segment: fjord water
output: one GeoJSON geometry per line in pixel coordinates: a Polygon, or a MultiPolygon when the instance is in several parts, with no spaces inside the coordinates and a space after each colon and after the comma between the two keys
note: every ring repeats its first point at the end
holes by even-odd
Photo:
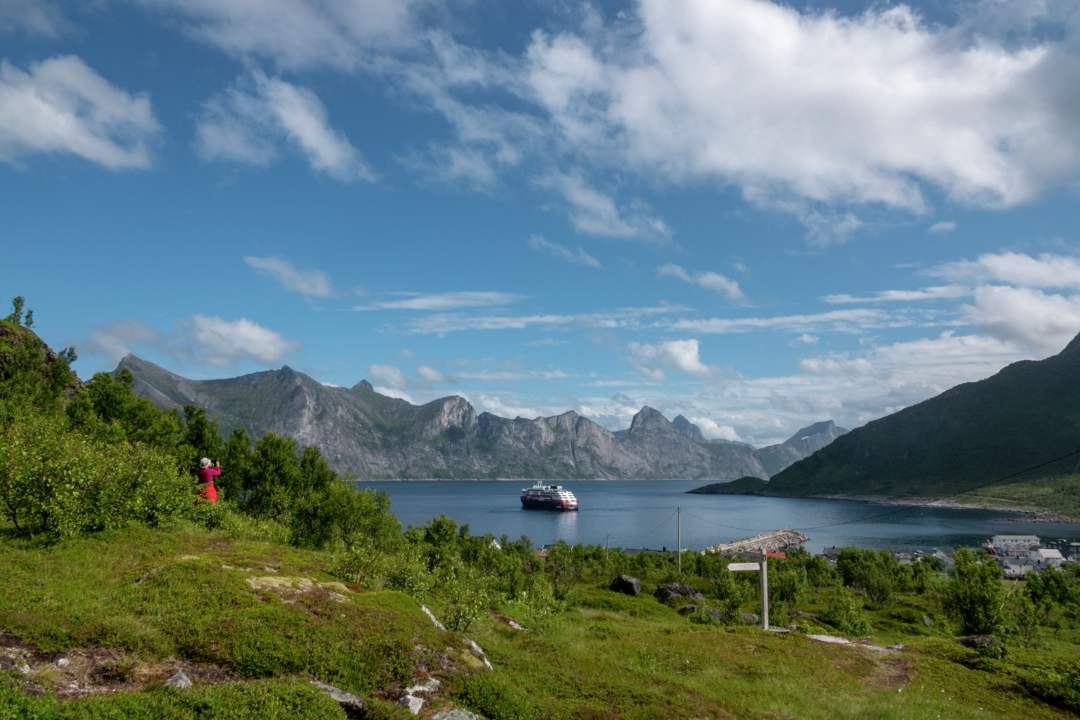
{"type": "Polygon", "coordinates": [[[609,533],[611,547],[673,549],[677,546],[676,508],[682,506],[682,548],[698,549],[782,528],[799,529],[811,538],[804,546],[814,554],[829,546],[852,546],[903,551],[960,545],[975,546],[996,534],[1032,534],[1049,539],[1080,537],[1080,525],[999,521],[1018,514],[998,511],[892,507],[845,501],[726,495],[693,495],[686,492],[704,484],[700,481],[566,481],[565,486],[579,498],[580,511],[565,513],[523,510],[519,499],[521,488],[532,485],[532,481],[398,481],[394,482],[361,482],[358,486],[387,491],[392,500],[392,510],[403,525],[419,526],[443,513],[461,524],[469,524],[471,535],[507,535],[513,540],[525,533],[537,547],[561,539],[569,543],[604,544],[609,533]]]}

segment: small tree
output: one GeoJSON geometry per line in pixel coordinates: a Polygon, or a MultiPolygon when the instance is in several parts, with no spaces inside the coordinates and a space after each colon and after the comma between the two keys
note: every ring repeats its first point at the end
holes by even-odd
{"type": "Polygon", "coordinates": [[[945,601],[946,609],[957,618],[964,633],[980,635],[989,635],[1002,630],[1005,625],[1005,618],[1001,610],[1006,594],[999,566],[983,555],[984,562],[980,562],[980,558],[967,549],[959,549],[953,556],[956,566],[956,579],[950,582],[946,590],[945,601]]]}
{"type": "Polygon", "coordinates": [[[23,309],[25,301],[24,296],[16,296],[12,301],[13,312],[5,318],[6,321],[21,326],[23,318],[23,309]]]}

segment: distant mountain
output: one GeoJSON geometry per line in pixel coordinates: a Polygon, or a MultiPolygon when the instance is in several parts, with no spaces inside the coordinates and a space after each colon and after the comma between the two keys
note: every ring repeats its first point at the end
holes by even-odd
{"type": "MultiPolygon", "coordinates": [[[[755,450],[755,454],[769,476],[776,474],[798,461],[811,455],[848,431],[835,425],[831,419],[801,429],[784,443],[770,446],[755,450]]],[[[680,414],[672,421],[672,425],[682,434],[695,442],[736,445],[753,449],[753,445],[719,438],[706,440],[699,427],[680,414]]]]}
{"type": "MultiPolygon", "coordinates": [[[[851,431],[809,457],[780,472],[765,486],[768,493],[795,495],[816,494],[947,495],[1010,475],[1080,449],[1080,334],[1059,354],[1041,361],[1021,361],[1008,366],[988,379],[959,385],[935,397],[851,431]]],[[[1079,459],[1075,456],[1022,475],[1026,479],[1072,472],[1079,459]]]]}
{"type": "Polygon", "coordinates": [[[419,406],[378,394],[366,380],[350,388],[328,387],[288,367],[229,379],[196,381],[179,376],[129,354],[118,366],[133,372],[135,392],[168,409],[190,404],[204,407],[225,432],[241,426],[256,438],[270,431],[296,439],[302,445],[318,445],[334,468],[361,478],[491,478],[706,479],[729,480],[748,475],[769,477],[764,467],[749,446],[697,443],[684,436],[656,410],[646,407],[636,415],[625,435],[617,435],[571,411],[555,417],[511,420],[486,413],[478,415],[465,398],[447,397],[419,406]]]}

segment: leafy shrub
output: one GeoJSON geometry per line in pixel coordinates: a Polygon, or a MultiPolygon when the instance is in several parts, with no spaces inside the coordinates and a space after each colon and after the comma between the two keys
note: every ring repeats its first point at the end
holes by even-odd
{"type": "Polygon", "coordinates": [[[488,672],[478,672],[451,684],[450,690],[462,706],[491,720],[532,720],[537,717],[534,711],[527,705],[498,677],[488,672]]]}
{"type": "Polygon", "coordinates": [[[121,527],[131,520],[155,526],[170,518],[192,513],[195,499],[194,485],[177,473],[175,461],[170,455],[138,443],[109,444],[68,430],[65,417],[34,413],[11,425],[0,436],[0,512],[12,522],[18,531],[33,535],[41,533],[65,537],[121,527]]]}
{"type": "Polygon", "coordinates": [[[982,562],[968,549],[960,549],[954,555],[957,576],[946,588],[944,602],[946,610],[958,620],[964,633],[976,635],[991,635],[1001,631],[1007,623],[1007,617],[1001,610],[1006,594],[1001,575],[1001,571],[997,564],[989,560],[982,562]]]}
{"type": "Polygon", "coordinates": [[[854,636],[865,636],[871,633],[871,626],[869,620],[862,610],[861,604],[846,587],[841,587],[834,596],[827,610],[821,614],[821,620],[846,634],[854,636]]]}

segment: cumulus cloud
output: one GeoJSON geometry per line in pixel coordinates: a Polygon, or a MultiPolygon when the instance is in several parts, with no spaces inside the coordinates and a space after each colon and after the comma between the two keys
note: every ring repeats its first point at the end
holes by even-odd
{"type": "Polygon", "coordinates": [[[626,347],[631,354],[631,362],[643,373],[652,380],[661,382],[668,379],[664,369],[686,372],[703,379],[711,378],[718,368],[704,364],[699,356],[699,341],[695,339],[670,341],[654,344],[631,343],[626,347]]]}
{"type": "Polygon", "coordinates": [[[374,364],[369,366],[367,371],[369,376],[375,382],[396,390],[405,390],[412,384],[405,373],[395,366],[374,364]]]}
{"type": "Polygon", "coordinates": [[[298,292],[305,295],[323,298],[331,297],[334,293],[333,287],[330,277],[323,271],[316,269],[302,271],[298,270],[289,262],[281,258],[271,257],[262,258],[254,256],[245,256],[244,261],[250,266],[254,268],[262,275],[271,277],[279,282],[288,290],[298,292]]]}
{"type": "Polygon", "coordinates": [[[300,343],[245,318],[230,321],[198,314],[175,322],[176,332],[166,333],[137,320],[131,319],[88,328],[85,333],[85,340],[75,343],[79,350],[94,355],[104,356],[109,362],[115,363],[128,354],[143,349],[159,353],[180,364],[225,369],[234,368],[239,361],[249,361],[264,365],[276,364],[302,347],[300,343]]]}
{"type": "Polygon", "coordinates": [[[5,61],[0,61],[0,161],[15,163],[23,156],[36,153],[71,154],[114,170],[151,167],[150,149],[161,129],[154,116],[147,94],[132,95],[112,85],[76,56],[59,56],[40,62],[31,63],[25,72],[5,61]]]}
{"type": "Polygon", "coordinates": [[[246,318],[228,321],[216,316],[210,317],[198,314],[178,323],[182,334],[192,342],[196,350],[198,361],[202,364],[220,368],[232,368],[241,360],[248,360],[266,365],[275,364],[300,347],[298,342],[285,338],[282,334],[264,327],[246,318]]]}
{"type": "Polygon", "coordinates": [[[688,273],[683,267],[668,263],[658,268],[657,275],[661,277],[675,277],[688,283],[695,284],[726,296],[730,301],[744,302],[746,298],[737,281],[728,278],[718,273],[712,272],[702,272],[688,273]]]}
{"type": "Polygon", "coordinates": [[[1029,349],[1039,358],[1058,353],[1080,332],[1080,295],[1065,296],[1045,293],[1039,290],[1004,286],[985,286],[976,289],[974,305],[964,305],[966,319],[981,331],[998,339],[1014,343],[1029,349]]]}
{"type": "Polygon", "coordinates": [[[714,421],[707,417],[690,417],[689,420],[700,428],[702,435],[707,439],[722,439],[741,443],[742,439],[731,425],[719,425],[714,421]]]}
{"type": "Polygon", "coordinates": [[[511,418],[522,417],[530,419],[543,415],[535,407],[521,402],[515,399],[489,395],[480,395],[477,402],[479,409],[503,417],[511,418]]]}
{"type": "Polygon", "coordinates": [[[457,380],[451,376],[428,366],[422,365],[416,368],[417,375],[428,382],[435,384],[448,384],[453,385],[457,384],[457,380]]]}
{"type": "Polygon", "coordinates": [[[789,346],[794,347],[801,345],[805,345],[818,344],[820,337],[805,333],[793,339],[789,342],[789,346]]]}
{"type": "Polygon", "coordinates": [[[956,229],[957,225],[955,222],[947,221],[932,224],[928,230],[928,232],[932,234],[941,234],[950,232],[956,229]]]}
{"type": "Polygon", "coordinates": [[[1046,253],[1033,257],[1027,254],[1008,251],[1001,253],[987,253],[974,260],[964,260],[940,265],[923,271],[923,275],[942,278],[955,282],[969,282],[973,283],[998,282],[1030,288],[1080,288],[1080,258],[1046,253]]]}
{"type": "Polygon", "coordinates": [[[393,295],[409,295],[405,299],[374,302],[352,308],[357,311],[396,309],[419,310],[447,310],[460,308],[505,306],[527,298],[528,296],[513,293],[480,291],[472,292],[467,291],[430,294],[400,292],[393,295]]]}
{"type": "Polygon", "coordinates": [[[987,37],[965,43],[948,28],[927,24],[907,6],[874,7],[853,18],[831,13],[811,14],[765,0],[642,0],[625,28],[578,33],[536,34],[527,52],[527,84],[567,144],[598,159],[681,182],[704,180],[736,184],[752,202],[788,208],[814,222],[843,226],[861,222],[853,215],[828,211],[814,221],[820,207],[872,204],[922,213],[927,207],[922,184],[932,185],[957,202],[996,207],[1028,201],[1044,188],[1072,179],[1080,166],[1080,134],[1069,118],[1078,97],[1080,68],[1061,47],[1048,42],[1006,47],[987,37]]]}
{"type": "Polygon", "coordinates": [[[910,290],[895,290],[881,291],[869,296],[854,296],[846,294],[827,295],[820,298],[824,302],[831,304],[893,302],[907,302],[928,300],[951,299],[972,295],[972,289],[966,286],[958,285],[950,285],[910,290]]]}
{"type": "Polygon", "coordinates": [[[196,150],[203,160],[226,160],[255,165],[267,165],[278,157],[277,147],[283,140],[291,143],[305,155],[311,168],[339,181],[374,180],[375,176],[356,149],[341,132],[330,126],[326,108],[313,92],[255,70],[239,79],[231,88],[204,103],[203,112],[196,129],[196,150]]]}
{"type": "Polygon", "coordinates": [[[583,265],[600,269],[601,263],[594,257],[589,255],[579,246],[576,253],[569,248],[549,241],[538,235],[532,235],[527,243],[533,250],[546,251],[572,264],[583,265]]]}

